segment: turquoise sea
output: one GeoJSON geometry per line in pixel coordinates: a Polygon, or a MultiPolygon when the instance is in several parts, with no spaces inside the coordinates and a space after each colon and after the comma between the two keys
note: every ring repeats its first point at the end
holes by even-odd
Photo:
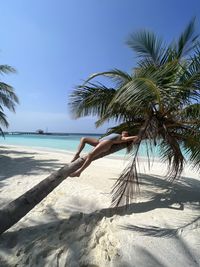
{"type": "MultiPolygon", "coordinates": [[[[41,149],[58,150],[64,152],[69,152],[73,153],[76,151],[81,138],[87,136],[95,138],[100,138],[102,134],[93,134],[77,133],[55,134],[25,134],[19,133],[21,134],[5,134],[5,139],[0,135],[0,146],[5,145],[9,145],[29,147],[33,147],[41,149]]],[[[139,152],[139,157],[147,157],[146,146],[145,144],[141,144],[139,152]]],[[[122,157],[126,156],[126,150],[124,149],[113,154],[113,156],[122,157]]],[[[153,152],[148,153],[155,158],[159,156],[159,148],[155,147],[153,152]]],[[[86,145],[83,151],[86,153],[91,150],[92,147],[90,145],[86,145]]],[[[185,154],[185,158],[188,159],[188,155],[183,152],[185,154]]]]}
{"type": "MultiPolygon", "coordinates": [[[[39,148],[43,148],[57,150],[61,150],[67,152],[75,152],[77,148],[81,138],[85,136],[89,136],[95,138],[100,138],[101,135],[95,134],[72,134],[68,133],[70,134],[52,134],[48,135],[30,134],[6,134],[4,138],[0,136],[0,146],[3,145],[8,145],[25,146],[39,148]]],[[[140,156],[144,157],[147,156],[146,153],[146,147],[143,145],[140,150],[140,156]]],[[[126,150],[125,149],[115,153],[114,156],[125,156],[126,152],[126,150]]],[[[86,145],[83,151],[84,152],[88,152],[91,148],[91,146],[87,145],[86,145]]],[[[156,151],[155,152],[157,155],[156,151]]]]}

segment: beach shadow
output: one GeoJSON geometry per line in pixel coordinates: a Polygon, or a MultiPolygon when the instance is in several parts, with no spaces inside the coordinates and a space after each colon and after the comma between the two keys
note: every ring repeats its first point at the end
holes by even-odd
{"type": "Polygon", "coordinates": [[[187,223],[180,227],[173,228],[150,226],[152,225],[146,226],[141,226],[131,225],[129,224],[125,226],[121,226],[120,228],[124,230],[128,230],[138,232],[142,234],[142,235],[156,237],[164,237],[168,238],[170,237],[177,236],[180,234],[182,234],[182,232],[191,228],[196,229],[200,228],[199,224],[200,220],[200,216],[195,216],[194,220],[193,218],[189,223],[187,223]]]}
{"type": "Polygon", "coordinates": [[[157,257],[154,255],[149,251],[143,247],[137,246],[135,250],[136,250],[137,256],[137,261],[134,266],[147,267],[147,263],[148,263],[148,267],[166,267],[166,265],[160,260],[158,256],[157,257]]]}
{"type": "MultiPolygon", "coordinates": [[[[57,211],[50,205],[45,207],[51,211],[54,221],[29,227],[21,223],[20,229],[2,234],[0,238],[0,263],[6,263],[6,267],[13,265],[9,265],[8,255],[22,266],[45,266],[49,261],[54,266],[70,266],[91,267],[114,266],[119,267],[124,266],[128,267],[135,266],[139,266],[146,267],[147,261],[150,267],[159,266],[166,266],[158,257],[149,250],[138,245],[134,247],[134,251],[137,255],[137,262],[132,263],[124,261],[123,256],[117,246],[117,241],[113,232],[112,218],[109,218],[108,210],[104,209],[87,214],[79,213],[72,214],[68,219],[59,219],[57,211]],[[107,261],[109,264],[114,262],[114,265],[105,265],[107,261]]],[[[198,266],[198,264],[188,245],[178,236],[179,248],[183,253],[186,260],[197,263],[192,266],[198,266]]],[[[158,235],[161,237],[165,237],[165,235],[158,235]]],[[[34,225],[34,220],[31,221],[34,225]]]]}
{"type": "MultiPolygon", "coordinates": [[[[58,219],[53,222],[43,224],[30,227],[25,227],[15,231],[3,233],[0,238],[0,263],[6,263],[5,266],[9,266],[9,260],[7,260],[9,254],[15,262],[19,262],[20,266],[44,266],[50,261],[52,266],[69,266],[92,267],[113,266],[118,267],[127,266],[125,267],[138,266],[124,260],[120,251],[117,246],[117,241],[112,233],[112,220],[103,220],[105,214],[101,212],[93,212],[95,213],[88,214],[80,213],[74,214],[68,219],[58,219]],[[11,252],[15,249],[15,253],[11,252]]],[[[166,266],[154,255],[139,246],[135,248],[141,256],[140,266],[145,266],[146,262],[152,263],[148,266],[166,266]]],[[[57,213],[55,210],[53,214],[54,219],[57,213]]],[[[49,207],[51,211],[54,209],[49,207]]]]}
{"type": "MultiPolygon", "coordinates": [[[[186,203],[192,210],[200,211],[200,181],[192,178],[187,177],[183,177],[175,183],[170,182],[160,178],[157,176],[143,175],[143,184],[148,184],[149,187],[153,186],[154,192],[146,190],[142,193],[142,197],[146,199],[141,201],[138,196],[138,203],[132,203],[128,205],[124,205],[117,207],[110,207],[97,210],[88,214],[92,214],[90,215],[100,214],[103,219],[103,217],[110,218],[116,215],[121,216],[130,215],[136,213],[143,213],[151,211],[155,209],[171,209],[183,211],[186,203]],[[162,194],[159,192],[163,190],[162,194]]],[[[65,205],[66,211],[71,211],[78,212],[81,210],[75,205],[65,205]]],[[[78,203],[83,202],[84,204],[85,199],[83,200],[79,199],[78,203]]],[[[90,204],[85,203],[86,206],[90,204]]]]}
{"type": "Polygon", "coordinates": [[[0,186],[4,186],[3,185],[2,181],[17,175],[27,175],[41,174],[41,171],[51,172],[59,168],[63,167],[63,164],[59,163],[60,162],[56,159],[52,159],[44,160],[35,159],[34,155],[36,155],[39,153],[20,152],[16,150],[10,150],[8,149],[4,151],[0,150],[0,186]],[[8,155],[11,154],[17,155],[17,157],[12,157],[8,155]]]}
{"type": "Polygon", "coordinates": [[[184,210],[184,204],[188,203],[193,206],[194,209],[200,209],[200,182],[199,180],[187,177],[181,177],[181,179],[173,183],[170,182],[160,176],[150,175],[145,175],[139,174],[142,176],[140,184],[145,185],[145,189],[141,189],[141,199],[145,198],[145,201],[140,201],[140,195],[137,196],[139,202],[121,206],[113,208],[104,209],[105,213],[110,212],[111,216],[115,215],[119,215],[121,216],[130,214],[135,213],[142,213],[150,211],[159,208],[166,208],[184,210]]]}
{"type": "MultiPolygon", "coordinates": [[[[94,257],[100,258],[99,252],[107,250],[106,253],[102,254],[105,260],[111,261],[113,257],[118,257],[115,247],[115,243],[109,242],[106,247],[107,239],[107,233],[105,229],[98,230],[97,226],[99,222],[99,218],[81,213],[72,216],[68,219],[64,219],[44,224],[26,228],[11,232],[4,233],[0,238],[0,263],[5,262],[9,254],[12,255],[12,251],[15,247],[16,254],[12,256],[15,261],[19,262],[21,266],[46,266],[47,262],[51,262],[51,266],[61,266],[100,267],[105,266],[97,263],[94,257]],[[105,239],[104,244],[99,243],[100,239],[105,239]],[[93,260],[88,256],[92,254],[93,260]]],[[[11,266],[7,260],[7,266],[11,266]]],[[[55,211],[54,216],[57,215],[55,211]]]]}
{"type": "MultiPolygon", "coordinates": [[[[98,258],[108,262],[115,261],[120,264],[115,266],[121,267],[120,256],[120,252],[117,248],[116,242],[113,238],[112,231],[112,218],[115,214],[121,216],[147,212],[159,208],[173,208],[177,209],[177,202],[179,211],[184,210],[184,204],[191,205],[192,209],[200,210],[200,199],[199,195],[200,181],[191,178],[183,177],[180,181],[175,184],[169,184],[166,192],[160,193],[154,193],[151,199],[145,201],[115,208],[104,208],[87,214],[78,212],[74,213],[67,219],[60,219],[56,210],[53,206],[47,206],[51,213],[54,221],[43,224],[28,227],[24,224],[20,224],[21,229],[3,233],[0,238],[0,262],[6,261],[6,258],[9,253],[19,261],[22,266],[35,266],[39,263],[42,267],[50,259],[58,266],[64,260],[67,267],[73,261],[74,265],[82,267],[87,266],[102,267],[103,263],[98,265],[95,256],[98,255],[98,258]],[[17,251],[15,255],[12,254],[13,248],[17,251]]],[[[146,227],[130,225],[121,226],[124,230],[135,231],[148,236],[164,238],[175,238],[178,240],[179,248],[182,252],[184,256],[189,262],[193,262],[195,267],[199,265],[189,246],[181,237],[181,231],[195,224],[199,226],[200,216],[190,215],[191,219],[187,217],[187,222],[181,222],[182,226],[173,229],[150,226],[146,227]]],[[[166,266],[155,255],[143,248],[139,246],[133,248],[140,254],[140,266],[144,266],[148,261],[152,266],[166,266]]],[[[143,176],[143,183],[150,184],[162,189],[166,186],[166,181],[153,176],[143,176]]],[[[11,266],[8,261],[5,266],[11,266]]]]}
{"type": "Polygon", "coordinates": [[[35,152],[27,152],[23,150],[24,151],[19,151],[15,150],[14,151],[12,147],[0,146],[0,155],[5,154],[11,154],[22,155],[26,155],[26,154],[31,155],[38,154],[35,152]]]}
{"type": "MultiPolygon", "coordinates": [[[[186,258],[186,259],[190,259],[190,261],[194,263],[193,264],[192,266],[196,266],[198,267],[200,263],[199,259],[197,258],[190,247],[189,243],[186,241],[182,235],[187,231],[192,231],[198,229],[200,224],[200,216],[197,216],[197,217],[184,225],[173,229],[169,228],[150,226],[146,226],[140,227],[142,226],[128,225],[119,227],[122,228],[120,229],[136,232],[141,234],[145,236],[148,236],[160,238],[171,238],[176,239],[182,252],[183,252],[186,258]]],[[[195,245],[199,247],[200,243],[199,241],[199,243],[195,245]]],[[[156,265],[152,265],[152,266],[158,266],[156,265]]]]}

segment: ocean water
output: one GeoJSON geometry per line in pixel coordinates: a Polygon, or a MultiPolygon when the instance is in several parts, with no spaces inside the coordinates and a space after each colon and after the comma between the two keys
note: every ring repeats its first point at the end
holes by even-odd
{"type": "MultiPolygon", "coordinates": [[[[44,148],[57,150],[61,150],[67,152],[74,152],[76,151],[81,138],[85,136],[88,136],[99,139],[101,135],[93,134],[87,135],[89,134],[74,134],[58,135],[54,134],[50,135],[26,134],[16,134],[12,135],[10,134],[6,134],[4,138],[0,136],[0,146],[3,145],[8,145],[25,146],[39,148],[44,148]]],[[[145,145],[141,145],[139,155],[143,157],[147,157],[146,151],[146,147],[145,145]]],[[[126,155],[126,151],[125,149],[112,154],[115,156],[124,156],[126,155]]],[[[92,147],[90,145],[86,145],[82,153],[90,151],[92,147]]],[[[154,154],[156,156],[158,156],[158,149],[155,149],[154,154]]]]}
{"type": "MultiPolygon", "coordinates": [[[[5,139],[1,137],[0,138],[0,143],[1,145],[5,144],[10,145],[16,145],[23,146],[36,147],[54,149],[73,152],[76,150],[81,138],[83,135],[76,134],[70,135],[53,135],[55,134],[49,135],[28,134],[15,134],[13,135],[9,134],[5,134],[5,139]]],[[[89,146],[88,146],[84,149],[87,151],[89,150],[89,146]]],[[[91,138],[92,137],[98,138],[100,136],[92,136],[91,134],[91,138]]]]}

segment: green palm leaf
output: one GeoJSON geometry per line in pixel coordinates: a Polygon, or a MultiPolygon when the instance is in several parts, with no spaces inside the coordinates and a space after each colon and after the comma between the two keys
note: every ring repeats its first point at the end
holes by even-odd
{"type": "Polygon", "coordinates": [[[116,91],[115,89],[105,87],[99,83],[99,84],[88,83],[88,85],[78,86],[71,95],[70,98],[70,105],[71,111],[74,117],[77,118],[85,116],[93,115],[94,116],[103,116],[105,113],[107,106],[112,98],[116,91]]]}
{"type": "Polygon", "coordinates": [[[145,60],[146,63],[158,65],[160,64],[161,56],[166,49],[164,48],[163,47],[163,43],[162,39],[158,37],[152,32],[150,32],[146,30],[141,30],[143,31],[140,31],[130,35],[129,39],[127,41],[128,46],[136,52],[138,57],[142,58],[142,59],[143,64],[145,60]]]}
{"type": "Polygon", "coordinates": [[[132,79],[130,75],[126,72],[122,71],[118,69],[113,69],[113,70],[105,72],[95,73],[90,76],[89,77],[84,83],[84,85],[88,83],[91,79],[92,80],[97,77],[102,76],[107,77],[114,81],[118,86],[119,87],[125,83],[131,80],[132,79]]]}
{"type": "Polygon", "coordinates": [[[3,74],[16,73],[16,70],[12,67],[8,65],[0,65],[0,74],[3,74]]]}
{"type": "MultiPolygon", "coordinates": [[[[8,123],[4,112],[4,107],[14,112],[15,111],[15,107],[19,102],[18,98],[14,91],[13,87],[5,83],[0,81],[0,121],[0,125],[3,125],[4,127],[8,127],[8,123]]],[[[14,68],[8,65],[0,65],[0,73],[1,75],[11,73],[15,73],[16,71],[14,68]]],[[[3,136],[3,131],[1,127],[0,130],[0,132],[3,136]]]]}
{"type": "Polygon", "coordinates": [[[0,125],[5,126],[3,127],[8,127],[9,125],[7,121],[6,116],[3,112],[0,111],[0,125]]]}
{"type": "MultiPolygon", "coordinates": [[[[183,148],[185,152],[189,159],[190,164],[198,171],[200,170],[200,144],[199,139],[200,141],[200,136],[199,131],[196,135],[190,136],[192,135],[186,137],[183,143],[183,148]]],[[[200,128],[200,123],[199,126],[200,128]]]]}
{"type": "Polygon", "coordinates": [[[195,18],[193,18],[186,27],[182,34],[180,36],[178,40],[176,45],[175,46],[177,57],[180,58],[183,56],[188,55],[188,53],[192,51],[196,44],[196,42],[199,36],[198,34],[195,34],[195,18]]]}

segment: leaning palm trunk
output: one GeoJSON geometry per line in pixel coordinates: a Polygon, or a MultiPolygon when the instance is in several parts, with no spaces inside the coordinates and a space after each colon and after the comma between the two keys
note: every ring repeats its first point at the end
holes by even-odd
{"type": "MultiPolygon", "coordinates": [[[[38,184],[28,191],[10,203],[0,210],[0,234],[1,234],[12,226],[16,223],[22,218],[39,203],[55,188],[72,173],[78,169],[83,165],[85,158],[80,158],[72,163],[68,164],[56,171],[38,184]]],[[[111,147],[111,149],[107,152],[103,153],[94,159],[95,160],[125,148],[128,145],[124,144],[118,144],[120,145],[115,145],[111,147]]]]}

